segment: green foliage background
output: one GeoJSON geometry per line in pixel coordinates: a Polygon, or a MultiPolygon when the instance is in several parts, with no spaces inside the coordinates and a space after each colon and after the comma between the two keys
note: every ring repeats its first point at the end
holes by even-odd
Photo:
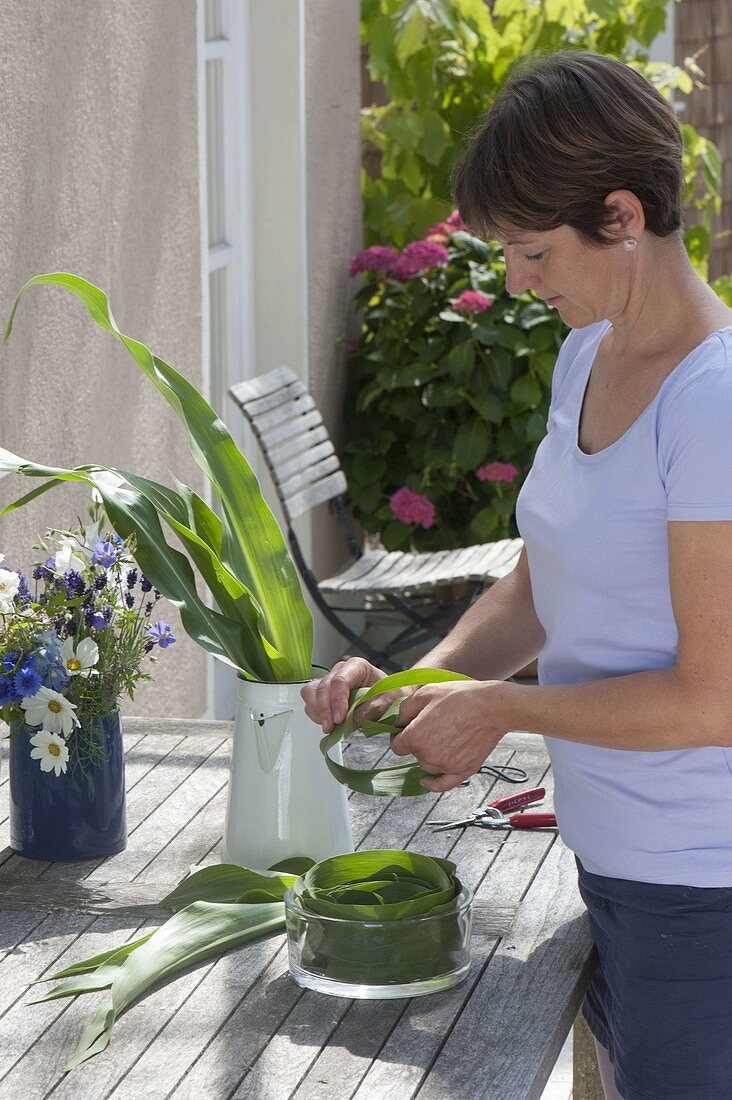
{"type": "MultiPolygon", "coordinates": [[[[357,516],[367,530],[379,532],[387,547],[447,548],[516,533],[513,509],[523,476],[510,487],[483,483],[473,500],[463,444],[469,430],[474,443],[470,459],[511,461],[526,473],[544,431],[553,360],[567,330],[559,315],[543,306],[531,291],[512,299],[505,291],[505,271],[499,246],[452,240],[450,267],[398,284],[369,279],[357,298],[365,319],[357,353],[350,360],[349,403],[352,441],[344,458],[357,516]],[[484,290],[498,299],[490,312],[491,339],[477,339],[464,321],[460,326],[440,318],[449,298],[465,287],[484,290]],[[435,527],[424,531],[396,523],[388,505],[389,496],[404,484],[428,496],[438,508],[435,527]],[[471,372],[466,366],[473,344],[476,348],[471,372]]],[[[402,247],[451,213],[450,174],[458,156],[514,65],[528,55],[572,48],[613,55],[643,73],[668,99],[690,93],[704,75],[692,60],[685,68],[649,61],[648,48],[665,26],[665,0],[496,0],[491,9],[483,0],[362,0],[362,39],[367,47],[369,76],[385,86],[389,102],[362,110],[366,160],[378,168],[362,172],[366,243],[402,247]]],[[[720,211],[721,161],[717,148],[687,123],[680,122],[684,145],[685,204],[698,224],[685,228],[684,241],[695,270],[707,280],[713,216],[720,211]]],[[[710,285],[732,307],[732,279],[725,275],[710,285]]]]}

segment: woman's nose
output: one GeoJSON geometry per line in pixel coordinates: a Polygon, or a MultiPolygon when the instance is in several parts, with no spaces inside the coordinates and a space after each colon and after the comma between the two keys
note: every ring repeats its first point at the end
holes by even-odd
{"type": "Polygon", "coordinates": [[[530,272],[525,265],[518,262],[505,260],[506,278],[506,289],[508,293],[515,296],[528,289],[535,289],[540,280],[537,275],[530,272]]]}

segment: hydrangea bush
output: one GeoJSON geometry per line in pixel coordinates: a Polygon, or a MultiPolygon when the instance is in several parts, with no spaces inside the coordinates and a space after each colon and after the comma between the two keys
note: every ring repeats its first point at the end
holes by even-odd
{"type": "Polygon", "coordinates": [[[456,212],[400,251],[376,245],[357,254],[350,265],[350,275],[364,278],[355,298],[362,317],[361,337],[349,352],[350,439],[343,454],[355,516],[367,532],[378,534],[387,548],[450,549],[518,534],[513,517],[516,497],[546,428],[552,370],[567,329],[556,312],[528,293],[514,296],[507,295],[502,249],[469,235],[456,212]]]}
{"type": "Polygon", "coordinates": [[[90,508],[91,525],[68,531],[50,530],[36,546],[44,555],[32,568],[31,578],[8,566],[0,554],[0,717],[9,724],[16,723],[15,736],[25,735],[17,720],[31,728],[28,749],[43,771],[87,776],[90,765],[105,762],[105,747],[96,720],[117,708],[124,694],[133,699],[136,683],[153,678],[142,666],[156,660],[156,652],[176,641],[169,625],[161,620],[151,626],[151,616],[161,595],[134,564],[132,541],[113,533],[100,531],[100,509],[95,503],[90,508]]]}

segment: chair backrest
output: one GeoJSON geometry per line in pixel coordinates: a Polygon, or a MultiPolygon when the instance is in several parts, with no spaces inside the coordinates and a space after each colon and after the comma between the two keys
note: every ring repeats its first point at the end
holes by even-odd
{"type": "Polygon", "coordinates": [[[229,394],[239,406],[250,424],[263,453],[288,523],[317,505],[339,496],[347,491],[347,482],[321,416],[305,386],[289,368],[281,367],[250,380],[236,384],[229,389],[229,394]]]}

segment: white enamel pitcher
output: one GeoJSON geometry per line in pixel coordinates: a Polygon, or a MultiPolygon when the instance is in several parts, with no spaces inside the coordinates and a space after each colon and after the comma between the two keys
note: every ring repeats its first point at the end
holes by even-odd
{"type": "MultiPolygon", "coordinates": [[[[319,861],[330,856],[355,850],[348,811],[347,788],[332,777],[318,746],[323,730],[307,717],[300,691],[305,682],[275,683],[250,681],[240,678],[223,844],[223,862],[263,870],[290,856],[305,855],[319,861]]],[[[342,763],[340,744],[329,751],[332,759],[342,763]]],[[[327,670],[314,667],[313,677],[323,675],[327,670]]]]}

